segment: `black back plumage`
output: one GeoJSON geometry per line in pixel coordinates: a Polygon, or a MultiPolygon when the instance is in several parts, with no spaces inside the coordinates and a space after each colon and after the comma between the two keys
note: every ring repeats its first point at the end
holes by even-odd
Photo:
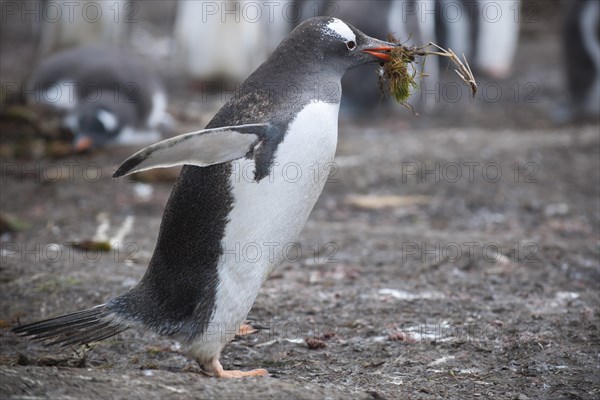
{"type": "Polygon", "coordinates": [[[128,293],[111,301],[108,307],[129,319],[143,324],[156,332],[166,335],[181,333],[185,336],[190,336],[199,329],[203,330],[213,311],[218,280],[217,264],[221,254],[220,241],[224,234],[227,218],[233,203],[228,181],[230,166],[225,163],[204,168],[189,166],[184,167],[174,187],[163,216],[156,248],[154,252],[147,271],[140,283],[128,293]]]}

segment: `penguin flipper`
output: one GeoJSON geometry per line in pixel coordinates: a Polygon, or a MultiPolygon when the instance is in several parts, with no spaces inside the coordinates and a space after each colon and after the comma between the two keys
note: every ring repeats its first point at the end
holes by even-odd
{"type": "Polygon", "coordinates": [[[139,151],[125,161],[121,165],[113,175],[115,178],[150,169],[171,167],[185,164],[203,167],[235,160],[251,154],[258,145],[266,139],[268,131],[273,127],[269,124],[249,124],[245,125],[223,127],[198,131],[184,134],[158,142],[139,151]]]}

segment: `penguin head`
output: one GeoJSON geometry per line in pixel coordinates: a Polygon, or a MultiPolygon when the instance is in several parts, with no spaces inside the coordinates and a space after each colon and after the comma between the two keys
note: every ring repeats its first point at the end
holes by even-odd
{"type": "Polygon", "coordinates": [[[73,148],[75,152],[83,152],[102,147],[116,140],[116,139],[123,127],[122,122],[116,112],[110,108],[100,105],[90,103],[82,106],[75,110],[71,115],[67,116],[67,126],[76,134],[73,143],[73,148]]]}
{"type": "Polygon", "coordinates": [[[315,17],[304,22],[294,29],[282,44],[281,48],[293,49],[298,62],[302,62],[302,58],[317,61],[321,68],[333,70],[341,76],[349,69],[365,64],[390,61],[389,51],[398,45],[392,43],[373,38],[365,34],[351,25],[337,18],[329,17],[315,17]]]}

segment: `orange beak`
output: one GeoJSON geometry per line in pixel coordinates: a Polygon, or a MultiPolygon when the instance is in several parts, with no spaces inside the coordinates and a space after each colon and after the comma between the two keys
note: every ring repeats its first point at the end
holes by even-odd
{"type": "Polygon", "coordinates": [[[90,137],[86,136],[82,136],[77,138],[73,146],[75,152],[77,153],[81,153],[91,149],[92,145],[93,145],[93,141],[90,137]]]}
{"type": "Polygon", "coordinates": [[[361,51],[370,54],[386,62],[391,60],[391,57],[389,53],[393,48],[394,47],[388,46],[383,46],[381,47],[369,48],[361,51]]]}

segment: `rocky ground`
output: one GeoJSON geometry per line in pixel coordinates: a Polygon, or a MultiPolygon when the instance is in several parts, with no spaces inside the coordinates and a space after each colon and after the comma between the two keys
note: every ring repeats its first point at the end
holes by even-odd
{"type": "MultiPolygon", "coordinates": [[[[446,399],[487,398],[526,399],[595,399],[600,397],[599,281],[600,277],[600,140],[598,123],[556,126],[550,117],[561,92],[557,39],[531,31],[519,48],[514,79],[502,83],[506,94],[497,103],[484,98],[441,106],[437,115],[416,119],[404,110],[363,119],[342,117],[336,164],[325,190],[288,258],[266,283],[251,312],[252,319],[270,329],[237,340],[225,348],[222,363],[229,369],[267,368],[270,377],[226,382],[202,375],[197,365],[180,354],[176,342],[148,333],[129,332],[86,348],[51,349],[15,336],[7,330],[18,324],[90,307],[124,291],[141,278],[153,250],[164,205],[172,187],[170,176],[114,180],[109,175],[135,149],[123,148],[66,158],[3,156],[0,201],[2,213],[19,220],[14,232],[3,233],[0,274],[0,396],[4,399],[284,398],[446,399]],[[103,233],[123,246],[106,252],[73,248],[69,243],[97,238],[103,233]],[[513,83],[537,85],[536,102],[514,101],[513,83]]],[[[204,121],[178,118],[180,132],[192,129],[204,121]]]]}

